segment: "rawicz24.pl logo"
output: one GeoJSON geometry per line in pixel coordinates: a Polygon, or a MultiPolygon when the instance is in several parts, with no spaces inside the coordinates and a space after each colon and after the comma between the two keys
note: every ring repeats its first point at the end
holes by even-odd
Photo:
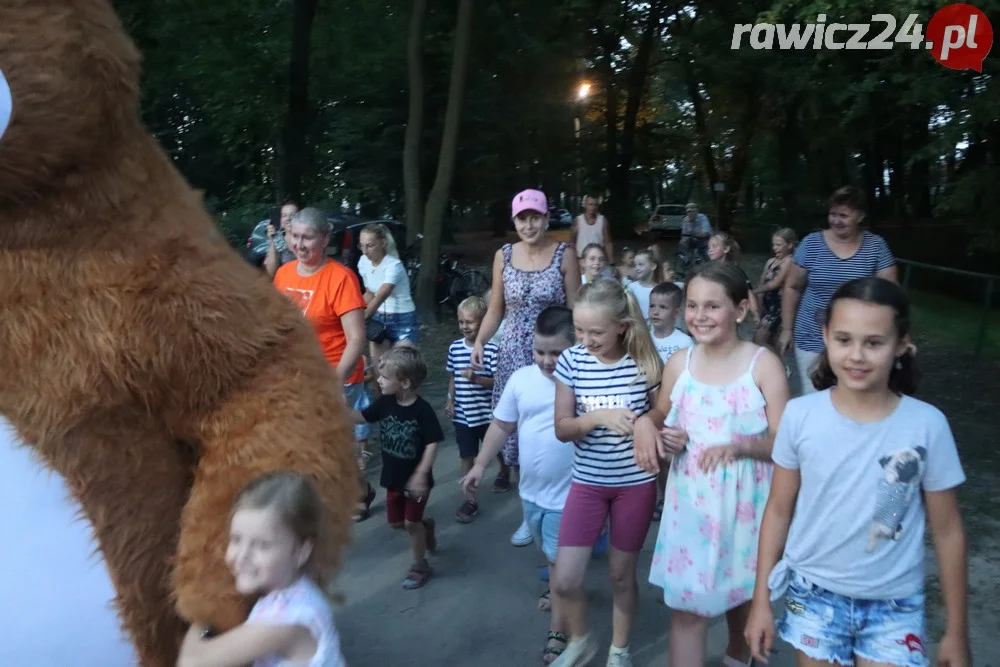
{"type": "Polygon", "coordinates": [[[934,14],[927,26],[926,40],[917,14],[910,14],[897,29],[897,19],[891,14],[873,14],[870,23],[828,23],[826,14],[819,14],[815,23],[799,24],[776,24],[766,23],[734,25],[731,48],[735,50],[743,47],[743,38],[748,37],[748,45],[755,50],[773,50],[776,42],[779,50],[829,49],[834,50],[888,50],[899,44],[915,49],[924,48],[942,65],[957,70],[971,69],[982,72],[982,63],[992,47],[993,37],[992,27],[984,12],[963,2],[944,6],[934,14]]]}

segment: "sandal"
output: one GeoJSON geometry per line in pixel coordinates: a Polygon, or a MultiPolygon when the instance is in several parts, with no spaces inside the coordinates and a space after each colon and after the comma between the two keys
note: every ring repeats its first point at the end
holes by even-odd
{"type": "Polygon", "coordinates": [[[367,486],[367,491],[365,496],[361,503],[364,508],[356,508],[356,512],[353,519],[356,524],[369,518],[372,503],[376,497],[376,492],[370,483],[367,486]]]}
{"type": "Polygon", "coordinates": [[[544,593],[539,596],[538,601],[538,607],[539,611],[546,612],[551,612],[551,591],[547,589],[544,593]]]}
{"type": "Polygon", "coordinates": [[[550,631],[547,636],[547,645],[543,651],[542,658],[543,663],[550,664],[556,660],[564,651],[568,642],[568,638],[565,634],[560,632],[550,631]],[[562,648],[548,645],[548,642],[561,642],[562,648]]]}
{"type": "Polygon", "coordinates": [[[432,570],[425,558],[420,563],[416,563],[412,565],[406,577],[401,584],[403,588],[409,590],[414,590],[423,587],[432,575],[432,570]]]}
{"type": "Polygon", "coordinates": [[[425,529],[425,543],[427,551],[432,554],[435,554],[437,550],[437,541],[435,531],[435,521],[431,518],[426,518],[422,520],[422,522],[425,529]]]}
{"type": "Polygon", "coordinates": [[[494,481],[493,490],[494,493],[501,493],[508,492],[511,488],[509,472],[506,474],[501,472],[496,477],[494,481]]]}

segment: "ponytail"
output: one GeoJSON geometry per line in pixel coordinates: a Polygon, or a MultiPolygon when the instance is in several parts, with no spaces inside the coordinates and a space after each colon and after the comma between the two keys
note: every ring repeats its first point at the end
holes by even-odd
{"type": "Polygon", "coordinates": [[[361,233],[371,233],[381,240],[385,241],[386,245],[386,255],[399,259],[399,252],[394,238],[386,225],[379,223],[373,223],[362,228],[361,233]]]}

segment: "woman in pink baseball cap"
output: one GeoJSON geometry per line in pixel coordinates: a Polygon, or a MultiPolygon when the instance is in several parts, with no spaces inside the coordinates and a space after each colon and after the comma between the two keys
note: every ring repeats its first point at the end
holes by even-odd
{"type": "MultiPolygon", "coordinates": [[[[496,333],[500,323],[504,321],[493,391],[493,404],[499,400],[507,380],[514,371],[534,363],[533,348],[534,326],[539,313],[547,307],[555,305],[572,306],[580,281],[578,262],[574,252],[567,252],[568,245],[554,240],[548,234],[549,220],[547,197],[539,190],[527,189],[513,197],[511,215],[520,241],[505,245],[494,255],[492,289],[487,313],[483,319],[471,359],[474,366],[483,362],[483,347],[496,333]]],[[[511,468],[518,467],[517,437],[515,433],[507,442],[501,456],[501,470],[494,483],[494,492],[504,492],[510,489],[511,468]]],[[[532,543],[531,533],[523,521],[511,542],[517,547],[532,543]]]]}

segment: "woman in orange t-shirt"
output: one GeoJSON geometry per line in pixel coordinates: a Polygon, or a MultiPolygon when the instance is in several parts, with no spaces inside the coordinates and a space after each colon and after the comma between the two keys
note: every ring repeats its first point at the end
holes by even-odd
{"type": "MultiPolygon", "coordinates": [[[[353,409],[362,410],[370,404],[370,398],[364,380],[363,352],[367,341],[364,317],[365,303],[357,276],[352,270],[326,256],[330,235],[330,225],[325,214],[317,208],[306,208],[297,213],[289,225],[285,238],[296,259],[281,266],[274,277],[274,286],[300,308],[313,327],[325,356],[342,380],[346,402],[353,409]]],[[[366,518],[375,494],[374,488],[364,480],[362,486],[366,489],[358,509],[358,519],[366,518]]],[[[360,454],[369,435],[368,424],[355,427],[355,436],[360,454]]]]}

